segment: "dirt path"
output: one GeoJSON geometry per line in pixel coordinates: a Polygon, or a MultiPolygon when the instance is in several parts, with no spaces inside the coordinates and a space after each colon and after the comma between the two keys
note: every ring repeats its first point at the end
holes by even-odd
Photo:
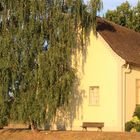
{"type": "Polygon", "coordinates": [[[32,132],[28,130],[12,129],[2,129],[4,130],[0,130],[0,140],[140,140],[140,133],[131,133],[107,132],[95,132],[87,131],[89,132],[75,131],[51,131],[53,132],[46,131],[36,132],[32,132]]]}

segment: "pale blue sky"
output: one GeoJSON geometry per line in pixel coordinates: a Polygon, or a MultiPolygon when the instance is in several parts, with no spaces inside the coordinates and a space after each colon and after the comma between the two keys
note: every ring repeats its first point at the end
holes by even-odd
{"type": "MultiPolygon", "coordinates": [[[[103,10],[98,14],[101,15],[103,14],[109,9],[113,10],[114,9],[122,3],[126,1],[126,0],[102,0],[103,2],[103,10]]],[[[138,0],[127,0],[132,6],[135,6],[137,4],[138,0]]],[[[87,2],[89,0],[83,0],[87,2]]]]}

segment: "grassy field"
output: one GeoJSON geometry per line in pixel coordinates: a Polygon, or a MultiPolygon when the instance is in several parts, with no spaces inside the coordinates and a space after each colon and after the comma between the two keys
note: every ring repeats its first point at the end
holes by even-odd
{"type": "Polygon", "coordinates": [[[88,132],[82,131],[48,131],[32,132],[28,130],[18,129],[2,129],[4,130],[0,130],[0,140],[140,140],[140,133],[131,133],[113,132],[103,132],[87,131],[88,132]]]}

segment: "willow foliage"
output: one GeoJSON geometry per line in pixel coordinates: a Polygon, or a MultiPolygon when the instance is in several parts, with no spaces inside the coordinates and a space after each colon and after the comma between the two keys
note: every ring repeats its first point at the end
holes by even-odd
{"type": "Polygon", "coordinates": [[[76,78],[76,70],[72,66],[72,54],[78,49],[82,50],[85,44],[88,34],[91,29],[95,29],[96,12],[101,8],[101,0],[91,0],[86,6],[82,0],[1,0],[0,5],[0,126],[6,125],[10,121],[29,123],[35,122],[37,125],[44,124],[47,119],[51,121],[54,117],[58,108],[63,107],[67,107],[72,99],[74,93],[73,90],[73,85],[76,78]]]}

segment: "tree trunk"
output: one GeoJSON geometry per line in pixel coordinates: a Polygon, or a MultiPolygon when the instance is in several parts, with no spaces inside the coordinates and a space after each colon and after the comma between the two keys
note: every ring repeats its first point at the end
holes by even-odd
{"type": "Polygon", "coordinates": [[[34,131],[38,131],[37,125],[38,124],[34,121],[29,117],[30,121],[28,128],[32,130],[30,131],[36,132],[34,131]]]}
{"type": "Polygon", "coordinates": [[[38,131],[37,125],[36,122],[32,121],[31,126],[31,131],[38,131]]]}
{"type": "Polygon", "coordinates": [[[0,125],[0,129],[3,129],[2,125],[1,127],[0,125]]]}

